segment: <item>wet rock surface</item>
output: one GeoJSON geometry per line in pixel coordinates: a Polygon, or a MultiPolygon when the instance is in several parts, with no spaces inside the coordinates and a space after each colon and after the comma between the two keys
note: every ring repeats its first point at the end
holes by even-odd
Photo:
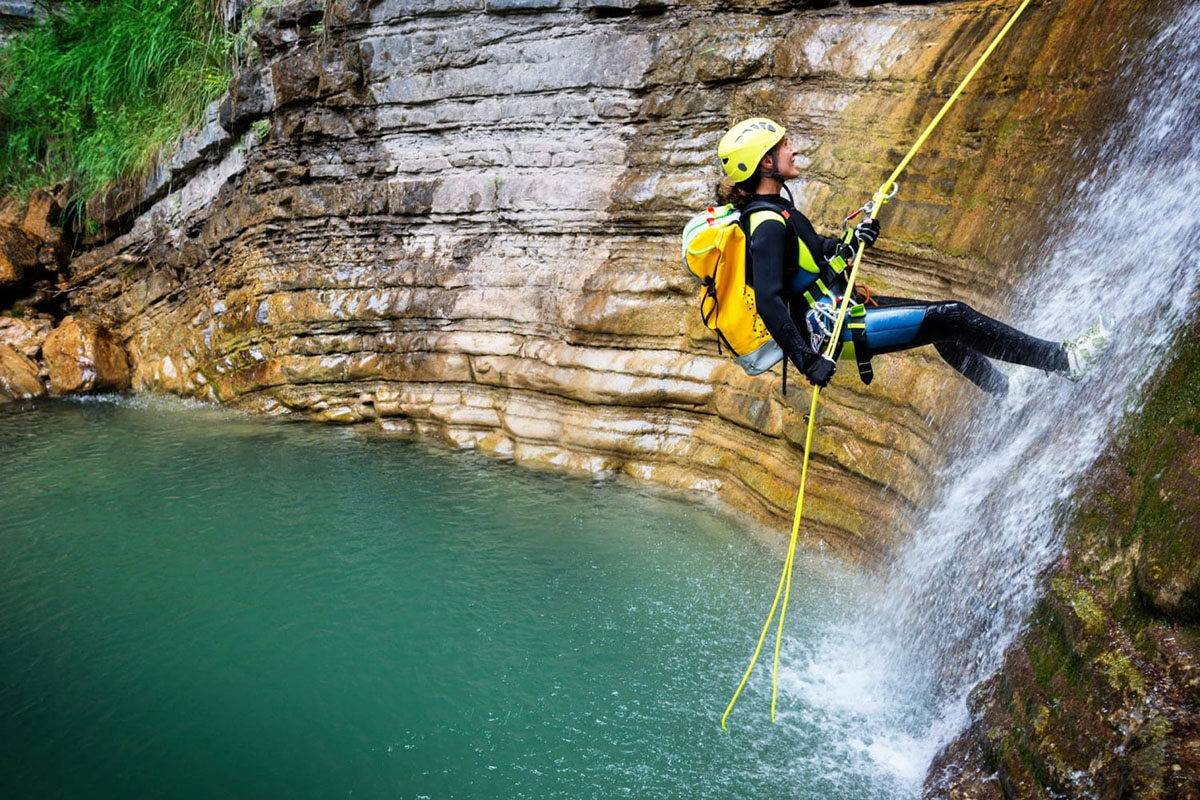
{"type": "Polygon", "coordinates": [[[1008,652],[1001,672],[972,695],[973,725],[937,761],[925,793],[927,798],[1031,798],[1072,797],[1192,800],[1200,795],[1200,543],[1200,325],[1189,332],[1178,359],[1153,392],[1124,447],[1101,461],[1092,475],[1089,494],[1069,524],[1066,555],[1047,580],[1047,594],[1031,617],[1028,630],[1008,652]]]}
{"type": "Polygon", "coordinates": [[[53,318],[48,315],[31,315],[23,317],[0,316],[0,344],[7,345],[31,359],[35,359],[39,356],[42,345],[53,326],[53,318]]]}
{"type": "Polygon", "coordinates": [[[45,389],[40,378],[38,365],[30,358],[5,344],[0,344],[0,403],[14,400],[34,398],[45,394],[45,389]]]}
{"type": "Polygon", "coordinates": [[[46,338],[42,346],[43,358],[49,374],[50,392],[59,395],[85,393],[93,391],[114,391],[129,388],[130,374],[125,352],[118,338],[109,330],[97,321],[83,317],[68,316],[46,338]]]}
{"type": "Polygon", "coordinates": [[[38,265],[38,240],[17,226],[0,224],[0,288],[12,288],[24,285],[27,277],[38,265]]]}

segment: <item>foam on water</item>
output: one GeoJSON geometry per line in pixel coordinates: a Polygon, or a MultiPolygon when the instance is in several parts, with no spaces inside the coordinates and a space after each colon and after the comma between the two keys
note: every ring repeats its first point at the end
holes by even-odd
{"type": "Polygon", "coordinates": [[[1200,276],[1195,255],[1200,238],[1193,202],[1200,192],[1200,98],[1194,89],[1200,68],[1200,6],[1190,5],[1153,40],[1120,79],[1138,85],[1122,126],[1100,147],[1094,172],[1078,185],[1075,198],[1051,212],[1061,216],[1060,235],[1037,254],[1046,256],[1008,316],[1025,331],[1061,340],[1090,325],[1101,311],[1115,322],[1113,344],[1093,374],[1080,385],[1037,372],[1006,401],[980,408],[939,479],[938,493],[909,545],[897,556],[871,607],[852,621],[831,625],[816,647],[792,641],[780,687],[789,702],[821,710],[832,748],[798,755],[808,773],[816,760],[835,772],[849,759],[893,780],[898,794],[917,794],[933,756],[968,722],[967,693],[995,670],[1039,596],[1042,574],[1062,549],[1062,524],[1081,478],[1118,433],[1123,416],[1139,409],[1144,384],[1162,367],[1177,332],[1192,316],[1200,276]]]}

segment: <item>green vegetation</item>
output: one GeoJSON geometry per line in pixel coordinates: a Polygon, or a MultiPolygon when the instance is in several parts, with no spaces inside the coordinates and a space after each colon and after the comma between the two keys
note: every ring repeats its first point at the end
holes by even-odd
{"type": "Polygon", "coordinates": [[[58,13],[13,37],[0,58],[0,195],[25,196],[32,187],[72,178],[77,202],[123,178],[149,170],[162,146],[201,119],[204,108],[227,88],[233,65],[235,45],[211,10],[211,0],[70,0],[58,13]]]}

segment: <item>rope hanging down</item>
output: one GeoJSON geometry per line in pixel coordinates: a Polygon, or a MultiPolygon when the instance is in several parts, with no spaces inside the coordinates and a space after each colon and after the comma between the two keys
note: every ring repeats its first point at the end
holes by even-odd
{"type": "MultiPolygon", "coordinates": [[[[808,465],[820,390],[819,386],[814,385],[804,445],[801,475],[789,544],[778,588],[750,663],[721,718],[721,728],[727,730],[726,721],[746,684],[759,656],[777,609],[779,613],[772,677],[771,721],[776,721],[779,656],[785,617],[790,595],[792,570],[804,500],[808,465]]],[[[1032,0],[1023,0],[897,166],[862,209],[868,217],[876,215],[885,203],[894,196],[898,187],[897,180],[951,107],[993,52],[1032,0]]],[[[840,304],[834,328],[825,355],[834,358],[841,335],[865,245],[859,240],[845,292],[840,304]]]]}

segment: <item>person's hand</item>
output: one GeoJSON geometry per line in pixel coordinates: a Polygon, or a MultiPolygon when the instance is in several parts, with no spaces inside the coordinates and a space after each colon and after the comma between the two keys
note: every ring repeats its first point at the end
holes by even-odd
{"type": "Polygon", "coordinates": [[[854,238],[862,243],[866,247],[872,246],[876,241],[880,234],[880,225],[878,220],[873,218],[867,218],[856,226],[854,230],[854,238]]]}
{"type": "Polygon", "coordinates": [[[827,386],[836,369],[836,362],[828,356],[822,355],[808,366],[804,371],[806,378],[813,384],[819,387],[823,388],[827,386]]]}

